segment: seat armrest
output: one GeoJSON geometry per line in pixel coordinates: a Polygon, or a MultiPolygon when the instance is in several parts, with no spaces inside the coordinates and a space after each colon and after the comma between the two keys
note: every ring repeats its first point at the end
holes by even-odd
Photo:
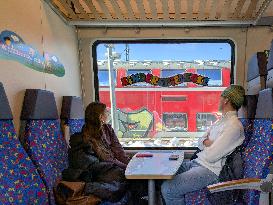
{"type": "Polygon", "coordinates": [[[263,179],[253,178],[247,178],[245,179],[233,180],[231,181],[223,182],[211,185],[210,185],[207,187],[210,192],[212,193],[224,191],[238,189],[249,189],[261,191],[260,187],[262,180],[263,179]]]}

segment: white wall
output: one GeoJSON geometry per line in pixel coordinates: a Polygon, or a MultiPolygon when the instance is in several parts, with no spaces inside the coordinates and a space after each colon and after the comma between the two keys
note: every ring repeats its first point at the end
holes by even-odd
{"type": "Polygon", "coordinates": [[[19,125],[19,121],[25,89],[46,89],[54,92],[59,112],[60,112],[62,96],[67,95],[81,96],[81,87],[79,66],[77,34],[75,28],[67,25],[56,15],[44,1],[36,0],[10,0],[8,1],[0,1],[0,32],[4,30],[10,30],[16,33],[28,44],[39,50],[40,53],[45,52],[56,55],[64,66],[65,70],[65,76],[61,77],[36,71],[17,62],[0,59],[0,82],[3,83],[13,112],[16,129],[18,131],[19,125]]]}

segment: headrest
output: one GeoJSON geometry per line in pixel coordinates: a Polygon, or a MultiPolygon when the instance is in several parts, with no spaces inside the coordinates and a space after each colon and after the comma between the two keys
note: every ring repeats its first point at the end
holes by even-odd
{"type": "Polygon", "coordinates": [[[80,97],[72,96],[64,96],[62,102],[61,119],[84,119],[84,112],[83,105],[82,101],[80,97]]]}
{"type": "Polygon", "coordinates": [[[272,88],[268,88],[268,89],[263,90],[259,92],[259,94],[257,106],[256,114],[255,118],[273,118],[273,101],[272,88]]]}
{"type": "Polygon", "coordinates": [[[25,93],[22,111],[21,114],[21,120],[41,120],[46,119],[44,120],[54,119],[58,119],[58,114],[55,100],[54,95],[52,92],[44,90],[36,89],[27,89],[25,93]]]}
{"type": "Polygon", "coordinates": [[[248,63],[248,69],[247,78],[247,82],[248,82],[258,77],[258,76],[262,76],[267,75],[266,64],[267,66],[267,56],[265,52],[258,52],[252,56],[248,63]]]}
{"type": "Polygon", "coordinates": [[[273,70],[273,40],[272,40],[270,49],[269,54],[267,67],[267,71],[271,70],[272,68],[273,70]]]}
{"type": "Polygon", "coordinates": [[[9,120],[13,119],[12,113],[11,111],[7,97],[2,83],[0,81],[0,119],[3,120],[9,120]]]}
{"type": "Polygon", "coordinates": [[[239,110],[238,113],[238,117],[241,118],[247,118],[251,119],[255,118],[256,111],[258,98],[258,95],[248,95],[246,96],[247,100],[247,104],[246,106],[242,106],[239,110]]]}

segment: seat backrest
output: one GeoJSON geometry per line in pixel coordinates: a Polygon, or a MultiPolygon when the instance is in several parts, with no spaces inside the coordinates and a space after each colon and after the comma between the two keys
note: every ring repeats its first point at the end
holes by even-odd
{"type": "Polygon", "coordinates": [[[258,95],[246,95],[247,104],[242,106],[239,110],[238,113],[238,117],[241,118],[254,119],[255,117],[257,105],[258,99],[258,95]]]}
{"type": "Polygon", "coordinates": [[[258,94],[259,91],[265,88],[265,87],[267,72],[266,65],[267,67],[267,56],[265,52],[257,52],[251,57],[248,63],[247,80],[247,85],[248,83],[247,90],[247,94],[250,95],[254,95],[258,94]]]}
{"type": "Polygon", "coordinates": [[[74,134],[76,132],[80,132],[84,123],[84,113],[82,100],[80,97],[70,96],[64,96],[63,98],[62,105],[61,116],[62,124],[66,125],[69,127],[70,135],[74,134]]]}
{"type": "MultiPolygon", "coordinates": [[[[245,165],[244,176],[247,178],[265,178],[269,172],[269,166],[272,161],[273,145],[272,147],[273,141],[273,132],[272,128],[273,122],[273,101],[272,88],[268,88],[259,92],[259,96],[257,106],[256,114],[253,127],[254,128],[253,135],[250,140],[246,148],[245,155],[245,165]]],[[[245,194],[245,199],[248,204],[258,204],[259,197],[259,193],[254,191],[250,191],[245,194]]]]}
{"type": "Polygon", "coordinates": [[[25,93],[24,101],[21,116],[21,120],[25,121],[25,126],[23,138],[27,152],[33,162],[36,166],[49,192],[51,204],[55,204],[53,190],[53,188],[57,181],[61,179],[61,173],[68,165],[68,158],[67,154],[68,148],[60,128],[60,123],[58,116],[56,104],[53,92],[36,89],[27,89],[25,93]]]}
{"type": "Polygon", "coordinates": [[[269,87],[273,88],[273,40],[272,40],[270,49],[268,58],[267,69],[268,73],[267,78],[267,87],[269,87]]]}
{"type": "Polygon", "coordinates": [[[46,188],[42,180],[39,175],[37,170],[24,149],[20,143],[19,139],[17,138],[12,120],[13,119],[11,111],[2,83],[0,83],[0,164],[1,162],[0,171],[0,204],[48,204],[48,198],[46,188]]]}

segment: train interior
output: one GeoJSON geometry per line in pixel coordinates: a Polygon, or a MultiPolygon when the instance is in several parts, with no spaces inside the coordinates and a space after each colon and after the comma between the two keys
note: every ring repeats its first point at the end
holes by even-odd
{"type": "MultiPolygon", "coordinates": [[[[272,203],[272,194],[264,195],[272,192],[272,179],[265,189],[252,189],[269,175],[273,158],[273,1],[269,0],[83,0],[1,0],[0,5],[0,149],[0,204],[59,204],[53,189],[62,178],[62,172],[68,165],[67,153],[71,135],[82,130],[85,120],[84,110],[90,102],[99,101],[106,104],[108,112],[107,123],[111,124],[121,144],[128,155],[133,156],[140,151],[148,152],[156,150],[184,150],[184,160],[189,160],[197,149],[198,141],[210,126],[222,117],[217,108],[222,91],[231,84],[237,84],[245,87],[247,102],[238,112],[238,116],[243,125],[247,143],[246,160],[249,171],[244,174],[245,181],[237,182],[246,187],[245,202],[250,205],[259,204],[259,199],[265,196],[267,204],[272,203]]],[[[207,204],[206,189],[188,194],[185,199],[187,205],[207,204]]],[[[225,184],[221,187],[212,187],[211,190],[227,190],[236,185],[225,184]]],[[[108,204],[104,201],[97,200],[86,204],[108,204]]],[[[86,198],[81,198],[73,204],[79,204],[86,198]]],[[[163,203],[158,199],[157,204],[163,203]]]]}

